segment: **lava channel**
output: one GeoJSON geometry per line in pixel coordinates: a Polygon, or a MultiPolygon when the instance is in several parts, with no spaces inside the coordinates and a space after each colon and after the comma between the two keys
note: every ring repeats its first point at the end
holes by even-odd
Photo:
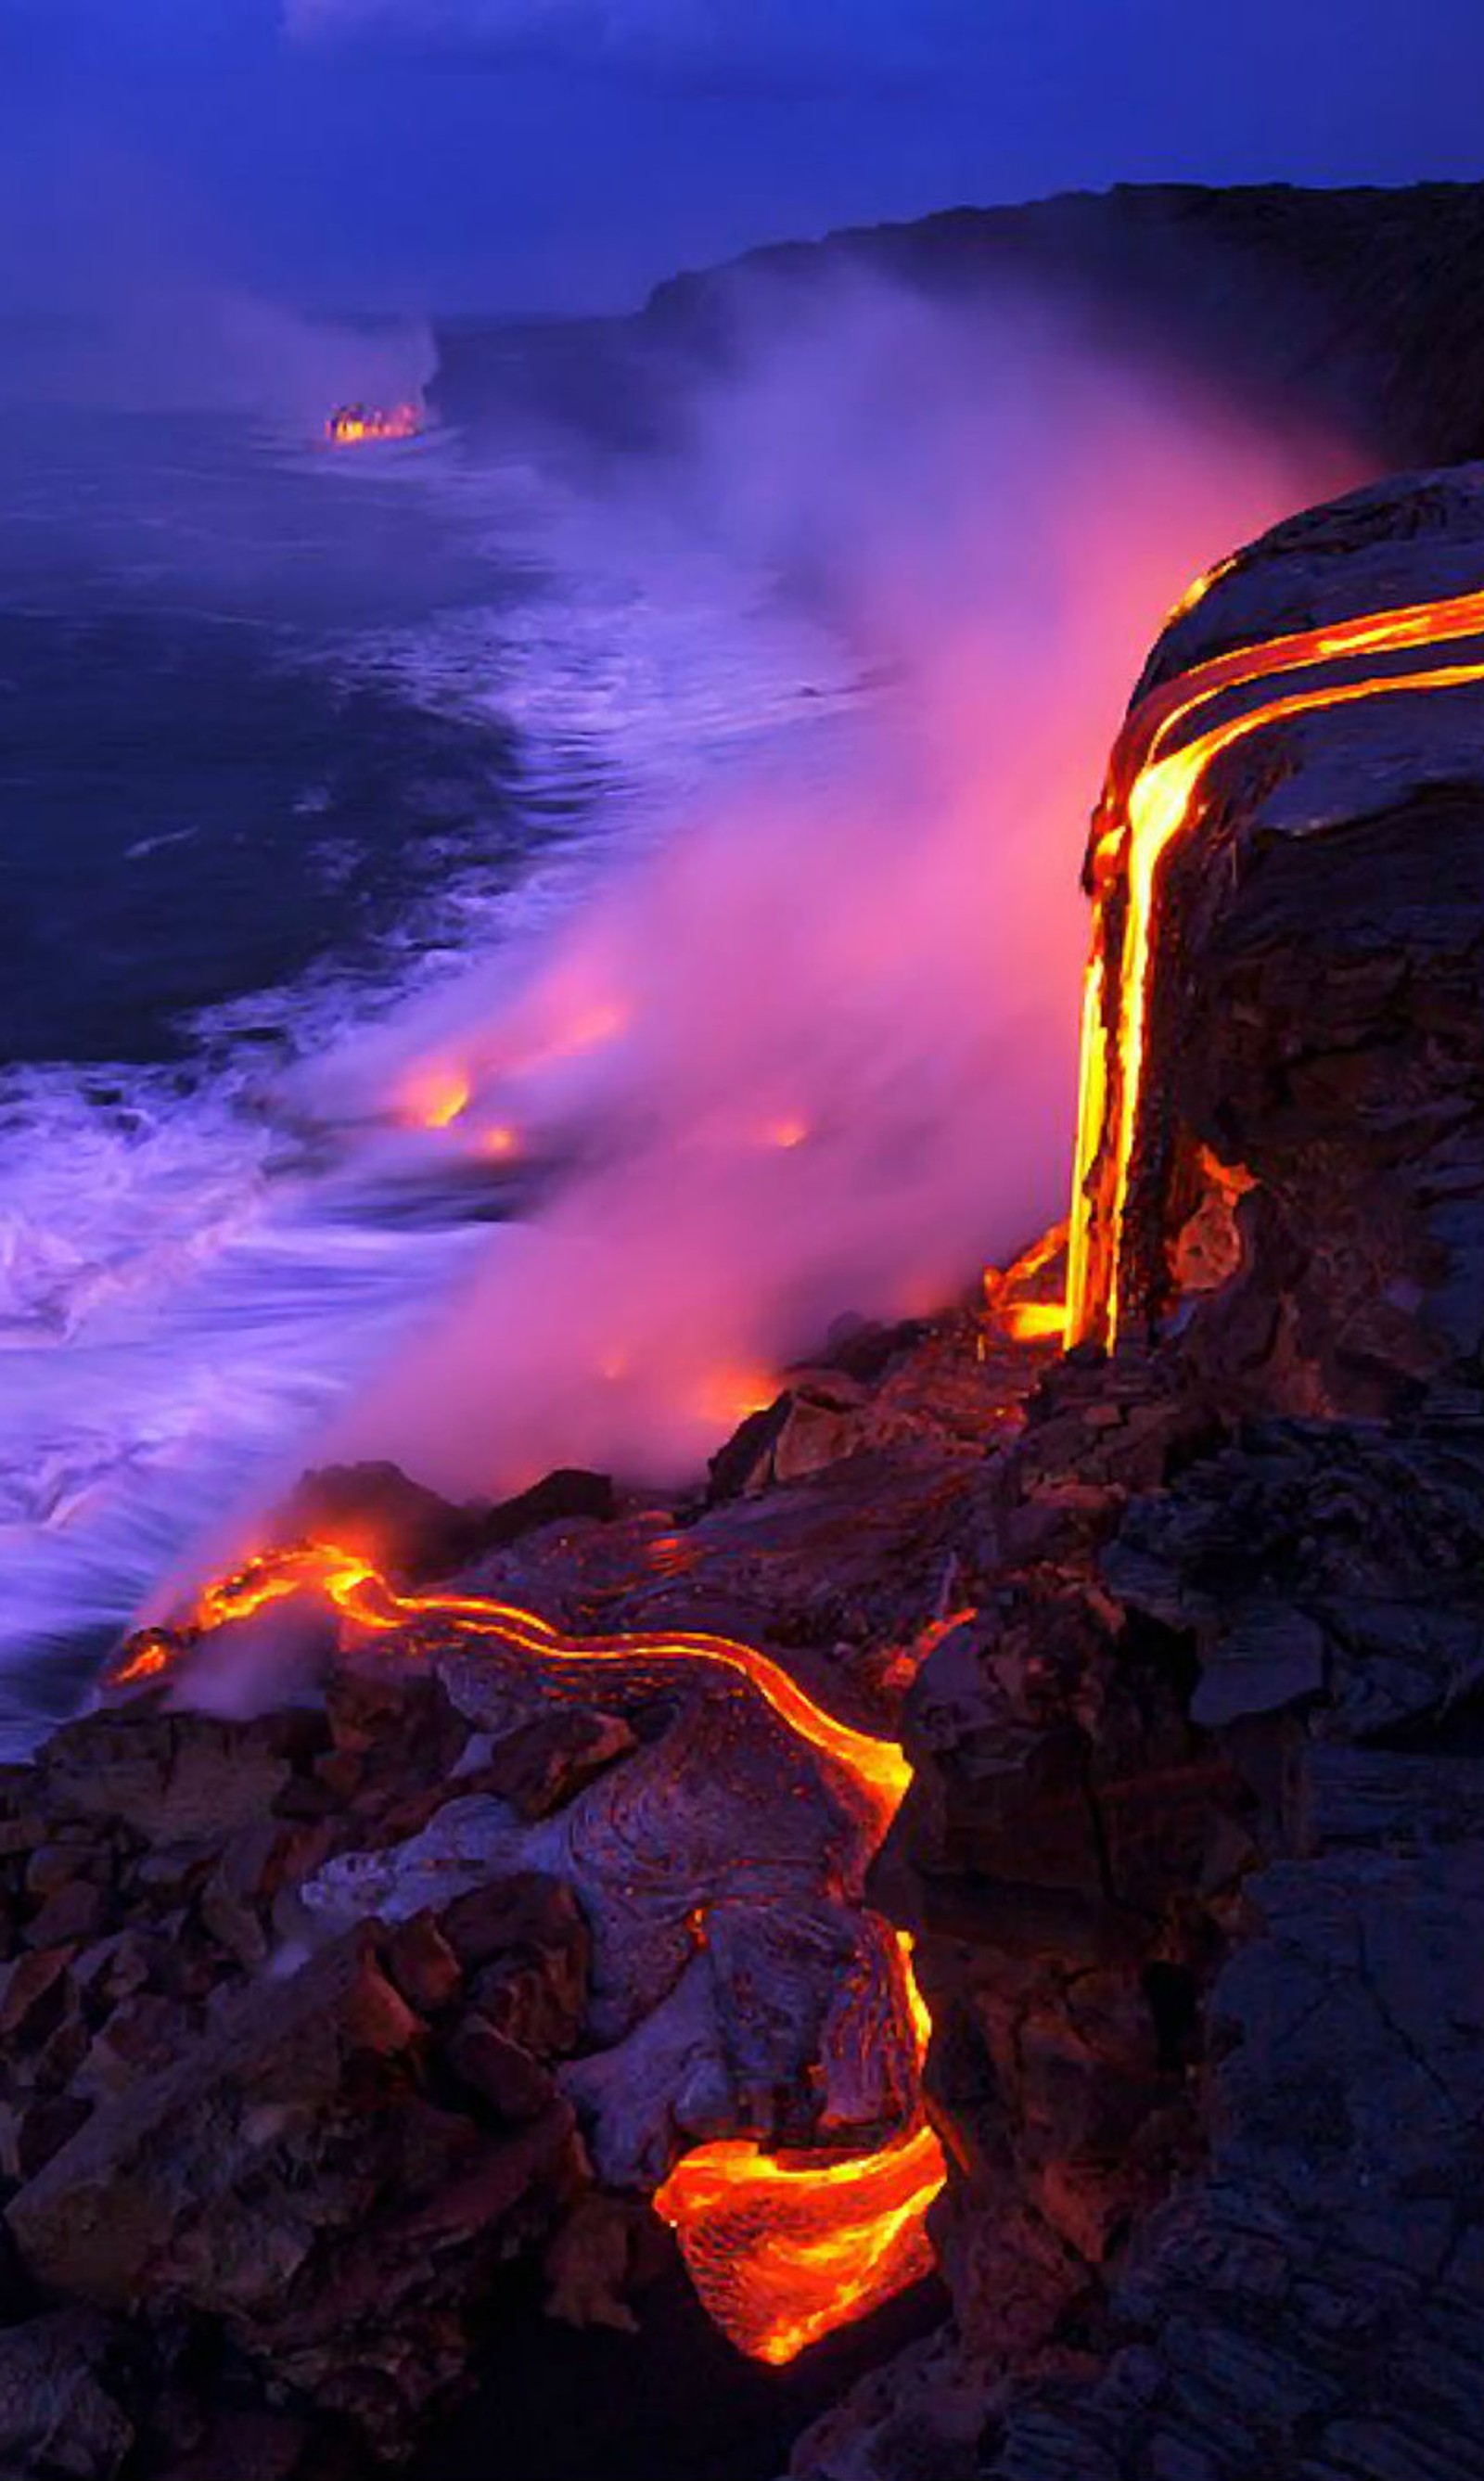
{"type": "MultiPolygon", "coordinates": [[[[915,2069],[913,2105],[904,2125],[873,2153],[812,2152],[770,2155],[746,2136],[701,2144],[680,2159],[654,2196],[655,2207],[673,2229],[698,2296],[717,2326],[746,2355],[775,2364],[888,2300],[930,2270],[933,2260],[925,2218],[947,2177],[942,2150],[923,2108],[920,2073],[931,2025],[913,1975],[909,1943],[898,1938],[895,1998],[915,2069]]],[[[111,1684],[117,1688],[157,1678],[198,1637],[304,1590],[322,1592],[355,1628],[381,1633],[430,1618],[515,1648],[542,1666],[699,1666],[742,1676],[821,1765],[846,1782],[874,1849],[886,1834],[912,1775],[898,1745],[855,1730],[819,1707],[778,1663],[745,1644],[716,1635],[679,1632],[571,1639],[529,1610],[482,1596],[396,1590],[367,1557],[318,1543],[268,1554],[204,1591],[183,1630],[148,1630],[131,1641],[111,1684]]]]}
{"type": "MultiPolygon", "coordinates": [[[[1144,1305],[1131,1297],[1125,1225],[1132,1166],[1138,1139],[1156,947],[1154,927],[1161,863],[1170,847],[1197,823],[1210,770],[1218,756],[1237,743],[1289,718],[1390,694],[1431,692],[1484,681],[1484,660],[1305,684],[1232,716],[1174,746],[1190,718],[1218,695],[1308,668],[1430,648],[1484,635],[1484,590],[1424,604],[1402,607],[1280,637],[1216,656],[1153,692],[1133,711],[1117,743],[1093,827],[1084,878],[1094,905],[1093,939],[1083,992],[1077,1142],[1068,1248],[1067,1343],[1096,1340],[1109,1346],[1144,1305]]],[[[1207,581],[1199,581],[1179,610],[1193,609],[1207,581]]]]}

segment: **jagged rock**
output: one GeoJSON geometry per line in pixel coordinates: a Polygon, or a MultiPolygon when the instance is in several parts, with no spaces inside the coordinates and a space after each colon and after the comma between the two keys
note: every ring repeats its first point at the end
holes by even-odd
{"type": "Polygon", "coordinates": [[[614,1489],[609,1477],[574,1468],[555,1471],[516,1497],[496,1506],[477,1502],[457,1507],[413,1480],[392,1463],[373,1462],[315,1469],[304,1476],[278,1514],[275,1529],[278,1540],[323,1540],[374,1556],[384,1572],[413,1584],[449,1576],[496,1549],[548,1525],[577,1521],[607,1522],[615,1512],[614,1489]]]}
{"type": "Polygon", "coordinates": [[[117,2332],[105,2317],[67,2308],[0,2331],[0,2461],[17,2476],[56,2476],[56,2481],[113,2481],[135,2441],[135,2426],[104,2382],[110,2363],[119,2359],[117,2332]]]}
{"type": "Polygon", "coordinates": [[[221,1841],[258,1817],[288,1784],[298,1753],[320,1737],[323,1727],[312,1713],[289,1714],[244,1722],[221,1721],[206,1715],[128,1711],[89,1715],[62,1727],[45,1746],[43,1798],[98,1820],[118,1820],[157,1845],[201,1839],[221,1841]]]}
{"type": "Polygon", "coordinates": [[[11,2202],[7,2216],[29,2270],[53,2289],[125,2311],[142,2301],[220,2318],[253,2360],[395,2443],[408,2416],[463,2365],[462,2317],[478,2299],[491,2255],[549,2230],[584,2179],[569,2110],[557,2100],[522,2125],[491,2128],[436,2107],[423,2093],[430,2037],[386,1978],[377,1938],[355,1930],[285,1981],[247,1989],[184,2055],[108,2100],[11,2202]]]}
{"type": "Polygon", "coordinates": [[[532,2051],[492,2024],[486,2017],[476,2010],[464,2015],[446,2045],[449,2064],[461,2082],[482,2097],[502,2119],[522,2123],[537,2118],[550,2106],[556,2088],[550,2072],[532,2051]]]}
{"type": "Polygon", "coordinates": [[[639,2212],[633,2204],[594,2191],[581,2198],[550,2244],[545,2259],[548,2313],[574,2327],[606,2326],[622,2333],[636,2333],[638,2323],[628,2302],[637,2258],[641,2248],[639,2212]]]}
{"type": "Polygon", "coordinates": [[[434,2019],[455,2004],[462,1988],[462,1972],[458,1957],[442,1933],[431,1911],[422,1911],[396,1925],[387,1941],[387,1968],[393,1981],[411,2006],[422,2015],[434,2019]]]}
{"type": "Polygon", "coordinates": [[[68,1972],[78,1953],[74,1946],[34,1949],[0,1970],[0,2041],[17,2040],[33,2047],[54,2029],[72,1996],[68,1986],[68,1972]]]}
{"type": "Polygon", "coordinates": [[[492,1740],[482,1764],[468,1775],[469,1784],[507,1802],[521,1820],[534,1821],[563,1807],[616,1761],[632,1753],[638,1743],[624,1718],[585,1708],[566,1706],[538,1713],[492,1740]]]}
{"type": "Polygon", "coordinates": [[[201,2442],[169,2465],[160,2481],[293,2481],[303,2471],[313,2441],[310,2423],[301,2417],[264,2409],[245,2409],[218,2414],[201,2442]]]}

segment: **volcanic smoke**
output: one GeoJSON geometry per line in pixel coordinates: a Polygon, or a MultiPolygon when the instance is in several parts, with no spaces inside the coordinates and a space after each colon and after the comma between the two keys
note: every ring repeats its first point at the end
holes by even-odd
{"type": "Polygon", "coordinates": [[[1135,658],[1192,574],[1288,509],[1353,479],[1357,462],[1331,442],[1282,439],[1163,369],[1121,367],[1024,300],[966,322],[876,287],[847,286],[807,315],[768,290],[753,302],[741,376],[692,403],[687,445],[584,514],[595,537],[639,559],[655,598],[707,548],[821,619],[849,653],[822,718],[810,682],[769,749],[669,807],[640,856],[613,869],[530,967],[495,966],[306,1080],[313,1109],[413,1125],[428,1158],[535,1182],[538,1201],[521,1225],[495,1229],[469,1289],[433,1310],[411,1348],[357,1404],[325,1451],[395,1455],[440,1487],[500,1492],[563,1461],[663,1483],[686,1476],[842,1315],[900,1318],[944,1302],[1050,1222],[1063,1195],[1075,1094],[1081,924],[1073,855],[1135,658]]]}

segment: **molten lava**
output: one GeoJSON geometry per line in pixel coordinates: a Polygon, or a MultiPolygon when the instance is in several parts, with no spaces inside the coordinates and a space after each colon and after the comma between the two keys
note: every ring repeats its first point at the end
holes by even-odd
{"type": "MultiPolygon", "coordinates": [[[[1124,1323],[1152,1305],[1133,1298],[1126,1224],[1132,1172],[1139,1143],[1155,953],[1154,923],[1162,857],[1202,815],[1202,797],[1213,761],[1233,744],[1274,723],[1314,711],[1388,694],[1427,692],[1484,681],[1484,660],[1339,679],[1316,679],[1231,715],[1177,746],[1183,728],[1211,700],[1279,675],[1444,645],[1484,634],[1484,592],[1475,592],[1279,637],[1211,659],[1141,700],[1119,738],[1094,824],[1086,875],[1095,909],[1093,946],[1084,987],[1077,1143],[1068,1259],[1067,1342],[1097,1339],[1112,1347],[1124,1323]]],[[[1192,589],[1182,610],[1192,609],[1218,571],[1192,589]]]]}
{"type": "MultiPolygon", "coordinates": [[[[943,2155],[918,2100],[907,2125],[875,2153],[769,2155],[746,2137],[702,2145],[678,2163],[654,2198],[658,2211],[672,2225],[702,2303],[724,2333],[749,2356],[781,2363],[824,2335],[895,2295],[932,2266],[925,2217],[946,2178],[943,2155]]],[[[324,1543],[269,1554],[205,1590],[183,1632],[147,1632],[131,1643],[114,1684],[132,1684],[159,1675],[176,1652],[201,1634],[307,1589],[323,1593],[354,1627],[382,1633],[430,1618],[518,1649],[543,1669],[621,1664],[639,1677],[671,1666],[697,1666],[741,1679],[811,1751],[864,1826],[873,1849],[895,1817],[912,1772],[897,1744],[855,1730],[817,1705],[777,1662],[745,1643],[681,1631],[575,1640],[529,1611],[482,1596],[398,1592],[367,1558],[324,1543]]],[[[905,2051],[920,2069],[930,2026],[914,1980],[907,1942],[898,1940],[896,1998],[905,2051]]]]}
{"type": "Polygon", "coordinates": [[[355,403],[335,407],[325,423],[325,440],[330,447],[344,448],[380,442],[402,441],[417,437],[423,431],[425,416],[422,406],[414,402],[406,402],[388,407],[375,407],[355,403]]]}
{"type": "Polygon", "coordinates": [[[1068,1309],[1063,1291],[1054,1283],[1068,1245],[1069,1228],[1065,1220],[1053,1227],[1006,1268],[987,1267],[983,1279],[986,1309],[990,1319],[1014,1342],[1058,1344],[1064,1341],[1068,1309]]]}

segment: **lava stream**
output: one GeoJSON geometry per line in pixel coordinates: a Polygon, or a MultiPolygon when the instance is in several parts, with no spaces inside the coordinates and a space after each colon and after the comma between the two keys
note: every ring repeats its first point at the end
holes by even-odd
{"type": "MultiPolygon", "coordinates": [[[[749,2138],[704,2143],[680,2160],[655,2196],[656,2208],[674,2229],[698,2296],[716,2324],[746,2354],[776,2364],[887,2300],[931,2269],[926,2215],[946,2178],[944,2155],[917,2099],[908,2124],[873,2154],[770,2156],[749,2138]]],[[[780,1665],[753,1647],[718,1636],[682,1632],[571,1640],[534,1613],[482,1596],[398,1592],[367,1557],[318,1543],[269,1554],[204,1591],[181,1634],[151,1631],[134,1640],[113,1684],[132,1684],[164,1672],[184,1642],[305,1589],[321,1591],[357,1627],[381,1633],[430,1617],[515,1646],[542,1664],[700,1665],[743,1678],[778,1717],[846,1782],[867,1819],[872,1847],[885,1836],[912,1772],[897,1744],[858,1732],[818,1707],[780,1665]]],[[[931,2024],[913,1977],[909,1942],[898,1939],[899,2003],[912,2024],[912,2054],[920,2070],[931,2024]]]]}
{"type": "Polygon", "coordinates": [[[325,428],[325,442],[335,449],[381,442],[403,441],[419,436],[425,420],[421,405],[406,402],[387,407],[376,407],[357,404],[337,406],[327,419],[325,428]]]}
{"type": "Polygon", "coordinates": [[[1484,681],[1484,660],[1341,681],[1315,682],[1218,722],[1176,750],[1167,746],[1184,722],[1217,696],[1278,675],[1369,655],[1391,655],[1484,635],[1484,590],[1283,636],[1212,658],[1143,698],[1120,735],[1094,826],[1086,874],[1095,908],[1092,952],[1084,986],[1077,1142],[1068,1257],[1068,1344],[1093,1338],[1112,1346],[1133,1305],[1125,1296],[1123,1241],[1131,1171],[1139,1127],[1154,958],[1153,926],[1159,865],[1170,845],[1196,823],[1204,781],[1216,756],[1242,739],[1285,718],[1386,694],[1438,690],[1484,681]]]}

